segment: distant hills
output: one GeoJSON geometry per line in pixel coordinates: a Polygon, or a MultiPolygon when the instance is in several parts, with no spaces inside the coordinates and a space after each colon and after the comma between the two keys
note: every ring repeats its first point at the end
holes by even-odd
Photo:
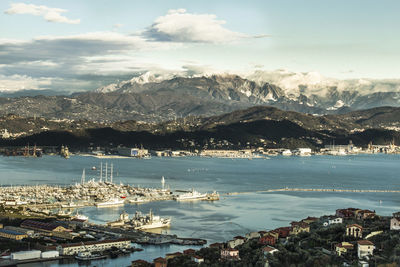
{"type": "Polygon", "coordinates": [[[131,120],[156,123],[191,116],[209,117],[257,106],[272,106],[283,110],[322,115],[331,114],[343,114],[355,110],[386,106],[400,107],[400,81],[379,81],[364,80],[350,81],[342,81],[327,79],[311,73],[290,73],[282,71],[274,73],[257,72],[244,78],[237,75],[226,74],[189,77],[169,74],[165,75],[159,75],[148,72],[138,77],[102,87],[94,91],[77,93],[68,96],[50,95],[54,92],[45,92],[41,95],[32,96],[33,92],[29,92],[29,96],[9,95],[0,98],[0,115],[5,115],[11,113],[27,117],[38,116],[47,118],[58,119],[86,120],[100,122],[111,122],[123,120],[131,120]]]}
{"type": "Polygon", "coordinates": [[[8,129],[11,133],[16,130],[24,129],[25,135],[14,139],[0,139],[0,146],[33,144],[42,145],[58,145],[65,144],[74,148],[83,149],[89,146],[143,146],[153,149],[165,149],[169,148],[178,149],[231,148],[266,147],[282,147],[293,148],[305,146],[314,148],[333,143],[340,144],[346,144],[351,140],[357,145],[365,146],[371,141],[375,144],[387,144],[394,140],[398,145],[400,141],[400,108],[388,107],[383,107],[366,110],[350,112],[345,114],[319,116],[280,110],[273,107],[258,106],[210,117],[190,117],[158,123],[143,123],[135,121],[123,121],[100,123],[95,123],[88,121],[58,121],[41,118],[26,118],[15,116],[8,116],[0,119],[0,127],[8,129]]]}

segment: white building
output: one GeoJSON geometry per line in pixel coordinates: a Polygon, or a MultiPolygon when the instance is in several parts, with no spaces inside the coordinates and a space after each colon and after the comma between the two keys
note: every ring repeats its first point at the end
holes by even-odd
{"type": "Polygon", "coordinates": [[[367,240],[361,240],[357,242],[358,244],[357,250],[358,258],[361,259],[368,256],[373,255],[373,251],[375,248],[374,244],[371,241],[367,240]]]}
{"type": "Polygon", "coordinates": [[[323,226],[327,227],[328,226],[334,224],[342,224],[343,222],[343,218],[338,217],[336,218],[329,219],[323,223],[323,226]]]}
{"type": "Polygon", "coordinates": [[[393,213],[393,216],[390,222],[390,230],[400,230],[400,212],[396,212],[398,213],[393,213]]]}
{"type": "Polygon", "coordinates": [[[116,240],[91,241],[89,242],[80,243],[60,244],[57,248],[58,252],[59,250],[60,255],[75,255],[79,253],[84,251],[95,252],[104,251],[110,249],[114,247],[121,249],[126,249],[131,247],[131,241],[126,239],[118,239],[116,240]]]}

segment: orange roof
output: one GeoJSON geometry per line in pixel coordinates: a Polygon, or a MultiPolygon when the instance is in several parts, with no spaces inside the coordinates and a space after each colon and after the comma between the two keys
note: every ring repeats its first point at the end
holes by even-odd
{"type": "Polygon", "coordinates": [[[349,225],[346,225],[346,228],[355,227],[362,229],[363,229],[363,227],[357,224],[353,224],[349,225]]]}

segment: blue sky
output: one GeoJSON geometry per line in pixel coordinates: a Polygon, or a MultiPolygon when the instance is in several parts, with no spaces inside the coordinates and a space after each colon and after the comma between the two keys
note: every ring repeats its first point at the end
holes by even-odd
{"type": "Polygon", "coordinates": [[[400,79],[400,15],[400,1],[395,0],[371,1],[366,0],[348,1],[341,0],[331,1],[312,0],[306,1],[165,1],[115,1],[95,0],[77,1],[63,0],[41,1],[6,1],[0,1],[0,90],[37,89],[47,88],[73,90],[92,89],[97,86],[128,77],[147,70],[170,71],[189,71],[193,73],[226,71],[240,73],[250,72],[259,69],[267,70],[284,69],[299,72],[316,71],[326,76],[344,79],[361,78],[381,79],[388,78],[400,79]]]}

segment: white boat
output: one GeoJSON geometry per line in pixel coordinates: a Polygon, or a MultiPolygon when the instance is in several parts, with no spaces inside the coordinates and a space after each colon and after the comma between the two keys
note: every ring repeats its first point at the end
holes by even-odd
{"type": "Polygon", "coordinates": [[[141,212],[136,212],[134,217],[131,221],[131,223],[135,225],[135,229],[140,230],[145,230],[158,228],[169,227],[171,222],[171,218],[162,218],[159,216],[154,216],[154,215],[151,210],[150,210],[149,214],[144,216],[143,216],[141,212]]]}
{"type": "Polygon", "coordinates": [[[62,204],[61,207],[64,208],[74,208],[78,206],[74,203],[72,202],[67,203],[69,204],[62,204]]]}
{"type": "Polygon", "coordinates": [[[75,219],[83,221],[87,221],[89,218],[89,217],[82,214],[80,214],[77,212],[75,216],[72,217],[72,219],[75,219]]]}
{"type": "Polygon", "coordinates": [[[138,198],[130,199],[129,202],[132,203],[144,203],[150,201],[142,198],[136,197],[138,198]]]}
{"type": "Polygon", "coordinates": [[[192,189],[192,191],[187,193],[182,194],[175,197],[174,199],[178,201],[185,201],[198,200],[207,199],[207,194],[205,193],[200,193],[192,189]]]}
{"type": "Polygon", "coordinates": [[[106,207],[115,206],[119,206],[124,204],[124,200],[122,199],[115,198],[102,202],[98,202],[94,204],[98,207],[106,207]]]}

